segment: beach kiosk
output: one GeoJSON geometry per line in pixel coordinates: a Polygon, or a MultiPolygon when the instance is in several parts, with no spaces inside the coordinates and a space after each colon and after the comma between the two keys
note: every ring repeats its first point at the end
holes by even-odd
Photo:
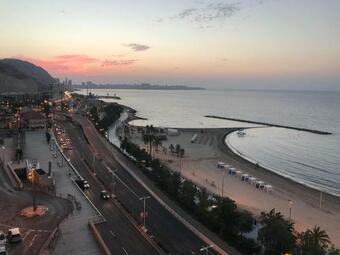
{"type": "Polygon", "coordinates": [[[218,162],[217,164],[217,168],[220,169],[221,169],[224,164],[225,166],[225,163],[223,162],[218,162]]]}
{"type": "Polygon", "coordinates": [[[221,168],[224,170],[225,169],[229,169],[231,166],[228,164],[223,164],[221,168]]]}
{"type": "Polygon", "coordinates": [[[268,185],[264,185],[264,190],[269,193],[271,193],[273,191],[273,187],[271,185],[267,184],[268,185]]]}
{"type": "Polygon", "coordinates": [[[236,178],[237,177],[241,177],[242,173],[242,171],[237,170],[235,173],[236,178]]]}
{"type": "Polygon", "coordinates": [[[248,184],[252,184],[251,185],[255,183],[257,179],[256,177],[249,177],[248,182],[250,183],[248,184]]]}
{"type": "Polygon", "coordinates": [[[236,169],[234,167],[230,167],[229,170],[229,174],[231,175],[235,175],[236,173],[236,169]]]}
{"type": "Polygon", "coordinates": [[[256,181],[255,186],[256,188],[260,189],[264,189],[265,183],[262,181],[256,181]]]}
{"type": "Polygon", "coordinates": [[[247,182],[250,176],[248,175],[250,174],[242,174],[241,177],[241,181],[247,182]]]}

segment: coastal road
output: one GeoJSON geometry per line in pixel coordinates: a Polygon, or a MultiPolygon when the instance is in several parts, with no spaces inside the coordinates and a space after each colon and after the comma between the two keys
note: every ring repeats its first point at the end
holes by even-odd
{"type": "Polygon", "coordinates": [[[99,225],[98,229],[99,231],[112,254],[134,254],[138,255],[149,254],[153,255],[155,254],[159,254],[156,250],[129,220],[115,204],[110,200],[102,200],[99,192],[105,188],[102,183],[99,182],[97,177],[93,175],[88,165],[84,159],[92,158],[92,154],[88,147],[86,140],[81,134],[78,129],[68,122],[64,122],[63,125],[69,135],[75,149],[68,153],[68,155],[73,165],[80,173],[84,179],[88,181],[90,185],[90,189],[85,190],[85,194],[96,207],[107,222],[99,225]]]}
{"type": "MultiPolygon", "coordinates": [[[[146,201],[147,211],[146,228],[150,231],[154,238],[167,253],[174,254],[201,254],[200,249],[208,244],[203,241],[165,208],[133,177],[116,161],[112,152],[103,142],[101,138],[94,128],[92,128],[92,124],[87,122],[89,120],[83,118],[78,121],[85,121],[81,124],[86,130],[88,138],[91,145],[91,153],[85,156],[85,151],[90,151],[85,148],[89,146],[79,126],[69,123],[64,125],[71,138],[75,148],[82,151],[83,157],[87,158],[91,158],[93,154],[100,154],[103,162],[95,161],[95,171],[98,178],[103,174],[102,178],[105,178],[106,172],[111,170],[116,176],[116,184],[113,191],[118,199],[131,214],[132,216],[142,224],[142,220],[139,215],[143,210],[143,204],[139,197],[146,196],[152,197],[146,201]]],[[[211,252],[209,254],[215,254],[211,252]]]]}

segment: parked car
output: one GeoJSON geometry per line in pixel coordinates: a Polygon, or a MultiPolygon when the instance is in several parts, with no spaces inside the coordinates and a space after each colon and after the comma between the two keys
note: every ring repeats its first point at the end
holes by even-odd
{"type": "Polygon", "coordinates": [[[0,246],[0,255],[7,255],[8,254],[7,251],[6,246],[0,246]]]}
{"type": "Polygon", "coordinates": [[[0,247],[5,246],[5,248],[7,244],[7,240],[6,236],[3,231],[0,230],[0,247]]]}
{"type": "Polygon", "coordinates": [[[105,190],[102,190],[100,195],[103,200],[106,200],[110,198],[110,197],[109,193],[105,190]]]}
{"type": "Polygon", "coordinates": [[[83,180],[83,185],[84,189],[86,189],[90,188],[90,184],[87,182],[89,181],[83,180]]]}
{"type": "Polygon", "coordinates": [[[8,240],[10,243],[14,243],[21,242],[22,240],[19,228],[11,228],[13,229],[9,229],[8,234],[8,240]]]}

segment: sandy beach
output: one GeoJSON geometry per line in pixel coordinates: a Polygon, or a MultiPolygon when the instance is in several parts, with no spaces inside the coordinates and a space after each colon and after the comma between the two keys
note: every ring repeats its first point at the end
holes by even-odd
{"type": "MultiPolygon", "coordinates": [[[[320,209],[320,192],[297,183],[276,174],[266,169],[257,166],[233,153],[224,143],[224,139],[227,134],[236,129],[204,129],[202,134],[201,130],[189,129],[181,129],[179,136],[168,136],[168,140],[163,142],[163,146],[168,148],[170,144],[174,145],[179,144],[185,149],[185,154],[181,164],[181,173],[185,178],[190,179],[198,185],[205,187],[211,192],[221,195],[222,189],[223,172],[216,167],[217,162],[221,161],[232,166],[241,171],[257,178],[273,186],[273,192],[269,193],[262,190],[256,189],[254,185],[241,181],[240,179],[225,172],[224,177],[224,195],[229,197],[237,203],[239,207],[251,211],[254,215],[258,215],[263,211],[269,211],[274,208],[279,211],[288,218],[289,216],[289,199],[293,202],[291,213],[291,217],[295,224],[295,228],[300,231],[310,228],[317,225],[326,230],[335,246],[340,248],[340,198],[325,194],[322,197],[322,204],[320,209]],[[190,141],[194,134],[198,135],[196,142],[192,144],[190,141]]],[[[157,151],[153,149],[153,155],[160,159],[170,166],[173,171],[179,171],[179,158],[168,152],[165,155],[161,148],[157,151]]],[[[136,132],[130,136],[133,141],[141,146],[145,146],[140,133],[136,132]]]]}

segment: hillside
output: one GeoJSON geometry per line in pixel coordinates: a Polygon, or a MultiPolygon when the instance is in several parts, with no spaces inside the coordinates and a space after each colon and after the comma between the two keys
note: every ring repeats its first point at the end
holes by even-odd
{"type": "Polygon", "coordinates": [[[29,62],[17,59],[6,58],[1,60],[0,59],[0,63],[3,63],[11,66],[16,69],[20,72],[24,74],[33,78],[39,82],[43,84],[51,84],[55,82],[55,79],[45,70],[44,69],[29,62]]]}
{"type": "Polygon", "coordinates": [[[0,62],[0,93],[7,92],[25,92],[23,91],[31,92],[44,91],[49,89],[49,85],[55,82],[54,78],[46,71],[44,69],[26,61],[15,59],[2,59],[0,62]]]}

